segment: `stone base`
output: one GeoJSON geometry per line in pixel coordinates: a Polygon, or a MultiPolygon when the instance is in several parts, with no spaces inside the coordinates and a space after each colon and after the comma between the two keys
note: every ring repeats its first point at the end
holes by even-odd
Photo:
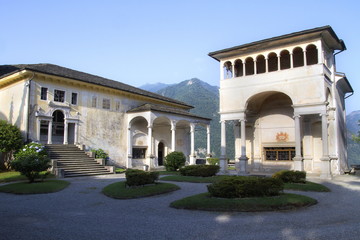
{"type": "Polygon", "coordinates": [[[227,174],[228,172],[228,166],[227,159],[225,157],[221,157],[219,161],[220,169],[219,173],[222,174],[227,174]]]}
{"type": "Polygon", "coordinates": [[[321,163],[321,171],[320,178],[323,179],[331,179],[332,177],[330,163],[330,158],[328,157],[322,157],[321,159],[320,157],[321,163]]]}
{"type": "Polygon", "coordinates": [[[239,168],[237,170],[237,174],[243,176],[248,175],[248,158],[245,156],[241,156],[239,159],[239,165],[238,163],[239,168]]]}
{"type": "Polygon", "coordinates": [[[293,169],[296,171],[304,171],[304,169],[303,158],[298,156],[297,156],[293,158],[293,169]]]}

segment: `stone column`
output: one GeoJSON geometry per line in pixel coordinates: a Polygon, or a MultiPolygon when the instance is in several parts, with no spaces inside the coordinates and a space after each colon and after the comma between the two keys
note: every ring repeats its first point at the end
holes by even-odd
{"type": "Polygon", "coordinates": [[[64,122],[64,139],[63,144],[68,144],[68,123],[66,119],[64,122]]]}
{"type": "Polygon", "coordinates": [[[126,165],[127,168],[132,168],[132,135],[131,126],[128,127],[127,136],[127,143],[128,149],[127,154],[128,152],[128,157],[126,165]]]}
{"type": "Polygon", "coordinates": [[[293,53],[290,53],[290,67],[292,70],[293,66],[293,53]]]}
{"type": "Polygon", "coordinates": [[[232,78],[235,78],[235,63],[232,63],[232,78]]]}
{"type": "Polygon", "coordinates": [[[211,146],[210,135],[210,125],[207,125],[207,157],[211,157],[211,151],[210,146],[211,148],[210,144],[211,146]]]}
{"type": "Polygon", "coordinates": [[[79,123],[77,122],[75,123],[74,136],[74,143],[75,145],[79,144],[78,139],[78,131],[79,123]]]}
{"type": "Polygon", "coordinates": [[[328,131],[327,114],[321,114],[322,126],[322,142],[323,154],[321,159],[321,173],[320,177],[324,179],[328,179],[331,178],[331,174],[330,161],[328,146],[328,131]]]}
{"type": "Polygon", "coordinates": [[[171,121],[171,150],[173,153],[176,149],[176,123],[175,121],[171,121]]]}
{"type": "Polygon", "coordinates": [[[280,71],[281,69],[281,55],[279,55],[281,54],[277,55],[278,65],[278,70],[276,71],[280,71]]]}
{"type": "Polygon", "coordinates": [[[258,74],[257,73],[257,61],[256,58],[253,62],[254,66],[254,75],[258,74]]]}
{"type": "Polygon", "coordinates": [[[239,158],[240,162],[240,168],[238,174],[241,175],[247,175],[247,171],[248,159],[246,155],[246,123],[245,119],[241,119],[240,121],[241,135],[241,157],[239,158]]]}
{"type": "Polygon", "coordinates": [[[220,173],[222,174],[226,174],[228,171],[228,167],[226,155],[226,125],[224,120],[222,120],[221,122],[220,120],[221,126],[221,148],[220,165],[220,173]]]}
{"type": "Polygon", "coordinates": [[[47,144],[52,144],[52,125],[53,121],[51,119],[48,123],[48,140],[47,144]]]}
{"type": "Polygon", "coordinates": [[[304,50],[303,53],[304,62],[304,66],[307,66],[307,61],[306,54],[306,50],[304,50]]]}
{"type": "Polygon", "coordinates": [[[246,76],[246,64],[244,59],[243,64],[243,76],[246,76]]]}
{"type": "Polygon", "coordinates": [[[304,171],[303,160],[301,153],[301,132],[300,119],[300,115],[296,115],[294,116],[295,124],[295,157],[293,158],[294,164],[293,166],[294,170],[299,171],[304,171]]]}
{"type": "Polygon", "coordinates": [[[265,73],[268,73],[268,59],[266,56],[265,61],[265,73]]]}
{"type": "Polygon", "coordinates": [[[41,124],[41,120],[39,119],[36,120],[36,126],[37,128],[36,135],[37,140],[40,144],[41,137],[40,132],[41,124]]]}
{"type": "Polygon", "coordinates": [[[152,135],[152,125],[149,125],[148,128],[148,148],[147,165],[149,166],[149,170],[153,167],[152,163],[153,157],[154,159],[153,152],[152,135]]]}
{"type": "Polygon", "coordinates": [[[190,162],[189,164],[192,165],[196,164],[196,159],[195,150],[195,146],[194,148],[195,144],[194,141],[195,125],[196,124],[192,123],[190,125],[190,130],[191,146],[190,154],[189,158],[190,162]]]}

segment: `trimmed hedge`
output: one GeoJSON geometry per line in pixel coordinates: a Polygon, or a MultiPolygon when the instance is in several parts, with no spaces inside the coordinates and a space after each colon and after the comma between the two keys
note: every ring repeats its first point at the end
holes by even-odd
{"type": "Polygon", "coordinates": [[[164,164],[167,171],[176,171],[180,168],[185,165],[186,159],[185,155],[181,152],[173,151],[175,152],[172,152],[165,157],[165,161],[164,164]]]}
{"type": "Polygon", "coordinates": [[[282,180],[285,183],[306,183],[306,172],[302,171],[283,170],[280,171],[275,173],[272,177],[273,178],[282,180]]]}
{"type": "Polygon", "coordinates": [[[280,195],[284,188],[284,184],[281,180],[273,178],[263,178],[251,177],[235,176],[231,176],[233,177],[228,177],[215,183],[208,185],[208,191],[212,197],[229,198],[237,198],[256,197],[275,196],[280,195]]]}
{"type": "Polygon", "coordinates": [[[179,169],[180,174],[184,176],[193,176],[208,177],[215,176],[216,174],[220,169],[220,167],[215,165],[189,165],[179,169]]]}
{"type": "Polygon", "coordinates": [[[159,177],[159,173],[157,172],[147,172],[140,170],[130,169],[126,171],[126,182],[125,182],[127,186],[143,186],[147,184],[153,184],[159,177]]]}

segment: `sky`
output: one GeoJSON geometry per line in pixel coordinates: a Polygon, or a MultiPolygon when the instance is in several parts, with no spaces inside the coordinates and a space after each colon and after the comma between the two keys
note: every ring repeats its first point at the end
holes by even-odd
{"type": "Polygon", "coordinates": [[[345,73],[355,92],[353,96],[346,99],[347,113],[360,109],[360,73],[358,69],[360,62],[356,57],[360,52],[360,0],[303,0],[299,1],[279,0],[259,0],[255,1],[231,0],[224,1],[182,0],[134,0],[130,1],[114,0],[22,0],[0,0],[0,20],[1,24],[0,43],[0,64],[25,64],[50,63],[101,76],[138,87],[148,83],[176,83],[196,77],[212,85],[219,85],[219,63],[208,56],[208,53],[219,50],[285,34],[328,25],[332,27],[339,38],[344,40],[347,50],[336,56],[337,71],[345,73]]]}

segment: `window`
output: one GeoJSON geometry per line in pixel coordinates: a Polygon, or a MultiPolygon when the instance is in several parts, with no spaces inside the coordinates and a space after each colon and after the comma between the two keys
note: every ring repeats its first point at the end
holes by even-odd
{"type": "Polygon", "coordinates": [[[317,46],[310,44],[312,45],[308,45],[306,49],[306,57],[307,65],[311,65],[319,63],[318,62],[318,51],[316,47],[317,46]]]}
{"type": "Polygon", "coordinates": [[[120,101],[116,101],[116,106],[115,107],[116,111],[120,111],[120,101]]]}
{"type": "Polygon", "coordinates": [[[103,107],[102,105],[103,109],[110,109],[110,99],[108,99],[104,98],[103,101],[103,107]]]}
{"type": "Polygon", "coordinates": [[[71,104],[76,105],[77,105],[77,98],[78,94],[76,93],[72,93],[71,104]]]}
{"type": "Polygon", "coordinates": [[[285,69],[289,69],[290,67],[290,55],[289,51],[285,50],[283,50],[280,54],[280,68],[281,70],[285,69]]]}
{"type": "Polygon", "coordinates": [[[235,77],[238,77],[243,76],[243,64],[242,60],[239,59],[235,61],[235,77]]]}
{"type": "Polygon", "coordinates": [[[41,88],[41,95],[40,96],[41,100],[47,100],[47,94],[48,88],[42,87],[41,88]]]}
{"type": "Polygon", "coordinates": [[[304,66],[304,54],[302,48],[298,47],[293,50],[293,66],[295,67],[299,67],[304,66]]]}
{"type": "Polygon", "coordinates": [[[257,74],[264,73],[265,73],[266,69],[266,61],[264,56],[263,55],[259,55],[256,60],[256,66],[257,74]]]}
{"type": "Polygon", "coordinates": [[[135,159],[143,159],[145,158],[146,148],[133,148],[132,151],[132,158],[135,159]]]}
{"type": "Polygon", "coordinates": [[[248,57],[247,59],[246,57],[245,64],[245,74],[246,76],[251,75],[255,74],[254,73],[254,61],[252,57],[248,57]]]}
{"type": "Polygon", "coordinates": [[[54,101],[59,102],[64,102],[65,100],[65,91],[58,90],[54,90],[54,101]]]}
{"type": "Polygon", "coordinates": [[[91,106],[95,108],[97,107],[97,98],[98,97],[94,96],[92,98],[91,106]]]}
{"type": "Polygon", "coordinates": [[[265,160],[270,161],[291,161],[295,156],[295,147],[266,147],[264,148],[265,154],[265,160]]]}
{"type": "Polygon", "coordinates": [[[279,70],[278,69],[278,58],[276,54],[276,53],[273,52],[268,55],[268,71],[270,72],[279,70]]]}

